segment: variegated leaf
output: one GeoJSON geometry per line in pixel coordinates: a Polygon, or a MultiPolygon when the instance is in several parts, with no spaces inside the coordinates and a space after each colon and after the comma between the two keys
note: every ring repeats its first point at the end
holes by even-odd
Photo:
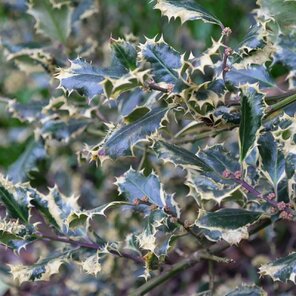
{"type": "Polygon", "coordinates": [[[142,117],[130,124],[124,126],[120,126],[112,130],[108,133],[101,146],[100,154],[106,155],[114,159],[123,156],[132,156],[133,154],[132,149],[135,144],[141,141],[145,141],[147,137],[154,133],[157,129],[161,127],[162,123],[166,118],[169,109],[167,108],[158,107],[158,108],[153,109],[142,117]]]}
{"type": "Polygon", "coordinates": [[[9,214],[13,218],[18,219],[25,224],[27,224],[29,220],[29,215],[30,201],[31,199],[28,193],[25,189],[21,187],[17,187],[12,183],[3,177],[3,175],[0,175],[0,201],[5,207],[9,214]]]}
{"type": "Polygon", "coordinates": [[[156,139],[155,143],[153,147],[159,159],[161,159],[165,162],[170,162],[176,165],[179,165],[186,169],[193,169],[205,172],[208,171],[212,171],[212,168],[207,165],[203,160],[193,153],[181,147],[174,145],[168,143],[161,140],[156,139]]]}
{"type": "Polygon", "coordinates": [[[258,83],[260,89],[275,87],[275,84],[273,80],[267,71],[267,69],[263,66],[251,66],[247,68],[235,68],[235,66],[234,66],[225,74],[225,78],[226,82],[232,86],[238,87],[247,84],[254,84],[258,83]]]}
{"type": "Polygon", "coordinates": [[[248,285],[244,284],[227,293],[225,296],[267,296],[267,293],[261,288],[255,285],[248,285]]]}
{"type": "MultiPolygon", "coordinates": [[[[120,193],[124,193],[127,198],[131,203],[135,203],[135,199],[147,199],[150,203],[155,205],[164,210],[164,208],[172,213],[179,218],[180,210],[178,206],[175,202],[172,195],[167,194],[164,190],[162,185],[159,179],[155,174],[151,174],[146,177],[141,173],[136,171],[131,168],[131,169],[122,176],[118,178],[116,184],[118,187],[120,193]]],[[[143,205],[142,207],[146,213],[150,213],[149,207],[143,205]]]]}
{"type": "Polygon", "coordinates": [[[35,169],[38,162],[45,159],[47,154],[44,146],[41,142],[37,142],[31,141],[27,146],[25,151],[21,155],[9,168],[7,174],[10,179],[15,183],[21,182],[19,183],[21,183],[27,180],[28,176],[29,173],[35,169]]]}
{"type": "Polygon", "coordinates": [[[71,255],[71,250],[66,251],[61,253],[57,253],[45,258],[41,258],[34,264],[29,266],[25,265],[9,265],[12,276],[15,281],[20,284],[27,281],[33,281],[31,282],[40,281],[49,281],[51,276],[59,272],[60,268],[64,263],[68,263],[71,255]]]}
{"type": "Polygon", "coordinates": [[[34,226],[36,225],[25,225],[21,224],[17,221],[11,221],[1,220],[0,223],[0,244],[1,244],[13,250],[18,252],[23,248],[24,248],[29,244],[37,238],[34,235],[34,226]]]}
{"type": "Polygon", "coordinates": [[[96,1],[90,0],[80,0],[77,6],[75,7],[71,17],[71,22],[72,24],[78,21],[81,21],[91,16],[99,11],[98,5],[96,1]]]}
{"type": "Polygon", "coordinates": [[[265,265],[262,265],[259,269],[259,271],[262,276],[266,276],[267,275],[271,277],[274,281],[279,281],[286,282],[290,280],[291,281],[295,283],[296,275],[296,253],[294,252],[287,256],[282,258],[280,258],[265,265]]]}
{"type": "Polygon", "coordinates": [[[148,62],[151,64],[153,79],[158,83],[162,82],[175,85],[179,78],[178,69],[179,71],[182,65],[181,60],[181,55],[161,39],[158,42],[154,39],[147,39],[146,44],[141,44],[140,49],[140,60],[148,62]]]}
{"type": "Polygon", "coordinates": [[[195,2],[197,1],[191,0],[185,0],[181,1],[175,0],[157,0],[154,8],[160,10],[163,15],[167,16],[169,20],[173,18],[173,19],[180,18],[182,23],[188,21],[197,20],[201,20],[207,23],[212,23],[223,27],[222,23],[219,20],[200,5],[195,2]]]}
{"type": "Polygon", "coordinates": [[[109,209],[110,208],[125,205],[131,205],[130,203],[122,201],[115,201],[109,203],[90,210],[81,211],[77,211],[71,212],[66,221],[67,225],[71,228],[77,227],[78,225],[83,224],[88,220],[91,220],[93,217],[98,215],[105,216],[105,211],[109,209]]]}
{"type": "Polygon", "coordinates": [[[48,37],[53,41],[58,41],[65,44],[67,38],[70,34],[71,30],[71,24],[72,10],[70,7],[69,2],[61,4],[59,7],[54,7],[50,0],[45,0],[41,1],[35,0],[29,0],[29,6],[28,13],[32,15],[35,19],[36,23],[35,28],[37,33],[43,34],[44,36],[48,37]]]}
{"type": "Polygon", "coordinates": [[[276,22],[280,26],[280,30],[285,34],[288,34],[296,31],[296,26],[295,15],[296,5],[295,1],[270,0],[258,0],[256,4],[260,7],[256,11],[257,17],[261,20],[271,20],[276,22]]]}
{"type": "Polygon", "coordinates": [[[58,120],[49,120],[44,123],[39,132],[41,137],[45,139],[53,139],[58,141],[67,142],[72,138],[78,135],[85,130],[85,128],[89,125],[90,121],[86,119],[82,118],[83,119],[69,119],[68,121],[58,120]]]}
{"type": "Polygon", "coordinates": [[[242,209],[231,209],[225,208],[215,212],[211,212],[207,213],[195,221],[195,225],[205,230],[204,231],[205,236],[210,240],[217,241],[223,239],[232,245],[237,244],[243,239],[248,239],[249,235],[247,227],[252,224],[259,220],[262,215],[261,212],[250,211],[242,209]]]}
{"type": "Polygon", "coordinates": [[[80,262],[77,263],[82,267],[82,270],[88,274],[92,275],[97,276],[100,271],[101,273],[102,267],[101,259],[103,255],[101,252],[97,251],[92,255],[89,255],[85,258],[80,262]]]}
{"type": "Polygon", "coordinates": [[[261,127],[261,122],[263,117],[264,97],[263,93],[259,93],[255,88],[250,87],[243,89],[241,97],[241,119],[239,131],[240,156],[241,163],[246,157],[255,144],[257,139],[258,133],[261,127]]]}
{"type": "Polygon", "coordinates": [[[258,147],[260,155],[260,165],[261,171],[267,178],[273,186],[276,193],[279,182],[285,177],[285,158],[281,148],[274,138],[271,132],[268,132],[260,136],[258,140],[258,147]]]}

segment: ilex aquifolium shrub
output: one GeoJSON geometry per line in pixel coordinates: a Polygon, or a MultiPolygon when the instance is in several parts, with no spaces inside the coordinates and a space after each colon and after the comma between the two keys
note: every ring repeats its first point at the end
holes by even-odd
{"type": "MultiPolygon", "coordinates": [[[[129,287],[105,288],[108,293],[145,294],[180,272],[205,261],[209,262],[209,293],[214,293],[211,264],[234,264],[231,253],[222,253],[228,249],[280,220],[295,221],[296,175],[296,122],[295,118],[296,86],[296,1],[258,0],[256,8],[253,12],[255,23],[244,38],[230,47],[233,28],[226,27],[223,22],[202,7],[202,1],[155,0],[151,5],[169,19],[180,19],[181,23],[202,21],[219,29],[220,38],[212,38],[211,45],[198,55],[188,52],[180,52],[167,42],[164,34],[140,41],[133,34],[110,39],[107,47],[98,45],[96,40],[79,35],[86,21],[101,10],[96,1],[29,0],[26,13],[33,18],[36,36],[44,42],[30,45],[25,43],[13,44],[6,35],[1,40],[4,56],[30,75],[44,73],[49,82],[46,96],[26,103],[6,99],[7,112],[22,121],[31,137],[22,154],[0,178],[0,200],[5,209],[0,222],[0,243],[18,254],[43,242],[52,243],[48,251],[43,250],[32,264],[9,264],[9,272],[15,283],[31,281],[46,281],[66,268],[76,265],[85,273],[98,278],[103,284],[127,281],[129,287]],[[62,191],[50,181],[43,185],[32,178],[41,159],[52,163],[47,180],[63,180],[71,185],[69,190],[62,191]],[[285,82],[280,84],[272,71],[275,64],[283,65],[285,82]],[[105,175],[105,185],[91,185],[90,179],[101,180],[93,171],[105,175]],[[120,278],[113,278],[114,266],[125,266],[120,278]],[[101,61],[90,60],[90,56],[101,47],[101,61]],[[82,194],[78,200],[73,191],[82,194]]],[[[284,257],[265,260],[258,268],[259,275],[270,277],[275,281],[296,281],[296,253],[286,253],[284,257]]],[[[265,295],[263,288],[250,284],[229,291],[227,295],[265,295]]]]}

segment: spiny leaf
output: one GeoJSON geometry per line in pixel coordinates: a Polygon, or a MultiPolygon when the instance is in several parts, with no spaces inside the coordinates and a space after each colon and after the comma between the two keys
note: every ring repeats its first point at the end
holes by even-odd
{"type": "Polygon", "coordinates": [[[101,272],[102,268],[101,259],[103,255],[101,252],[97,251],[95,254],[88,256],[81,262],[78,263],[86,273],[92,275],[97,276],[98,273],[101,272]]]}
{"type": "Polygon", "coordinates": [[[77,59],[70,61],[71,64],[69,68],[61,69],[56,77],[60,82],[59,87],[70,92],[74,90],[78,91],[85,95],[90,99],[97,95],[103,94],[103,88],[101,84],[106,77],[110,76],[114,78],[118,78],[126,72],[122,69],[119,69],[112,71],[113,73],[107,69],[103,69],[92,66],[92,65],[77,58],[77,59]]]}
{"type": "Polygon", "coordinates": [[[42,127],[39,132],[42,138],[47,139],[54,139],[58,141],[62,141],[67,142],[72,138],[76,136],[82,132],[89,124],[89,120],[85,119],[71,119],[67,121],[59,120],[52,120],[46,121],[42,127]]]}
{"type": "Polygon", "coordinates": [[[60,268],[62,264],[69,262],[69,258],[73,251],[69,250],[61,253],[54,254],[49,257],[45,258],[41,258],[34,264],[29,266],[23,265],[9,265],[11,274],[12,274],[14,280],[20,284],[27,281],[33,281],[31,282],[40,281],[48,281],[52,275],[58,273],[60,268]]]}
{"type": "Polygon", "coordinates": [[[134,46],[130,43],[122,39],[115,39],[111,38],[110,43],[111,41],[111,47],[115,56],[120,62],[127,70],[135,70],[137,62],[137,52],[134,46]]]}
{"type": "Polygon", "coordinates": [[[256,4],[260,7],[256,11],[257,17],[261,20],[275,20],[280,27],[280,29],[284,34],[288,34],[292,32],[295,32],[296,28],[295,14],[296,8],[296,1],[268,0],[258,0],[256,4]]]}
{"type": "Polygon", "coordinates": [[[54,41],[58,41],[62,43],[65,43],[71,31],[71,20],[72,10],[69,5],[69,3],[63,4],[59,8],[55,8],[49,0],[37,1],[39,0],[29,0],[29,6],[28,13],[32,15],[35,18],[36,22],[35,28],[37,32],[44,35],[48,37],[54,41]]]}
{"type": "Polygon", "coordinates": [[[277,187],[280,181],[284,178],[285,174],[285,158],[280,146],[278,144],[274,138],[271,132],[268,132],[260,136],[258,140],[258,147],[260,155],[260,162],[259,166],[263,174],[267,177],[270,182],[274,187],[275,192],[277,192],[277,187]]]}
{"type": "Polygon", "coordinates": [[[261,288],[255,285],[244,285],[244,284],[227,293],[225,296],[267,296],[267,293],[261,288]]]}
{"type": "Polygon", "coordinates": [[[225,208],[215,212],[211,212],[207,213],[200,218],[196,220],[195,224],[199,227],[205,230],[204,233],[208,239],[215,241],[222,239],[226,241],[231,244],[237,244],[243,239],[248,239],[249,235],[247,228],[250,225],[256,222],[262,216],[262,212],[249,211],[241,209],[229,209],[225,208]]]}
{"type": "Polygon", "coordinates": [[[123,126],[115,129],[110,132],[104,140],[101,150],[106,155],[107,155],[113,159],[123,156],[129,156],[133,155],[132,148],[137,142],[146,140],[146,138],[156,131],[160,127],[162,122],[166,118],[167,112],[170,110],[167,108],[163,108],[159,107],[152,110],[141,118],[128,125],[123,126]]]}
{"type": "Polygon", "coordinates": [[[182,66],[181,62],[181,58],[180,54],[166,43],[162,39],[156,42],[155,39],[148,39],[144,45],[143,43],[140,47],[141,50],[140,55],[141,59],[150,63],[152,68],[153,79],[158,83],[163,82],[172,84],[176,84],[179,77],[177,70],[179,70],[182,66]]]}
{"type": "Polygon", "coordinates": [[[245,84],[253,84],[258,83],[259,87],[262,88],[267,88],[274,87],[275,85],[274,81],[272,79],[264,66],[251,66],[247,68],[237,69],[236,69],[234,65],[225,75],[226,82],[233,86],[238,87],[245,84]]]}
{"type": "Polygon", "coordinates": [[[249,30],[246,35],[240,43],[237,48],[238,51],[242,53],[249,52],[256,49],[263,48],[266,42],[266,37],[267,33],[264,25],[258,23],[254,25],[252,25],[249,29],[249,30]]]}
{"type": "Polygon", "coordinates": [[[31,191],[32,205],[43,214],[47,221],[49,221],[51,226],[53,226],[58,232],[63,233],[67,235],[79,235],[80,232],[78,230],[75,232],[68,229],[68,225],[67,220],[68,216],[73,212],[79,210],[79,207],[77,203],[77,197],[73,196],[67,197],[60,192],[56,186],[50,189],[47,195],[42,194],[36,191],[31,191]]]}
{"type": "Polygon", "coordinates": [[[201,6],[192,0],[185,0],[181,1],[175,0],[157,0],[154,8],[160,10],[163,15],[167,16],[170,21],[171,18],[175,19],[179,17],[182,23],[188,21],[197,20],[201,20],[207,23],[212,23],[223,27],[222,23],[214,16],[211,14],[201,6]]]}
{"type": "Polygon", "coordinates": [[[3,175],[0,175],[0,200],[4,205],[8,212],[11,217],[19,220],[26,224],[28,223],[29,217],[30,198],[28,194],[25,189],[16,187],[15,185],[3,177],[3,175]]]}
{"type": "Polygon", "coordinates": [[[245,159],[251,149],[254,147],[259,130],[261,126],[261,122],[263,115],[263,111],[264,103],[263,99],[264,97],[262,93],[257,92],[254,88],[250,87],[243,90],[241,100],[241,119],[239,131],[240,157],[241,163],[245,159]]]}
{"type": "Polygon", "coordinates": [[[34,225],[23,225],[21,224],[17,221],[9,221],[1,220],[0,223],[0,244],[4,245],[9,248],[18,252],[23,248],[25,247],[35,239],[35,236],[33,235],[34,229],[34,225]]]}
{"type": "Polygon", "coordinates": [[[70,214],[67,218],[66,224],[67,223],[68,224],[70,228],[76,227],[77,225],[84,224],[87,220],[91,220],[94,216],[98,215],[105,216],[105,211],[112,207],[126,205],[131,205],[130,203],[122,201],[114,201],[90,210],[80,211],[75,211],[70,214]]]}
{"type": "Polygon", "coordinates": [[[32,141],[27,145],[26,149],[22,155],[9,167],[7,175],[14,183],[27,181],[26,180],[27,178],[29,173],[36,168],[37,163],[45,158],[47,154],[46,153],[44,146],[41,142],[36,142],[32,141]]]}
{"type": "Polygon", "coordinates": [[[262,265],[259,269],[259,271],[262,276],[266,276],[267,275],[271,277],[274,281],[279,281],[286,282],[290,280],[295,283],[295,279],[296,273],[295,274],[296,266],[296,253],[294,252],[287,256],[282,258],[280,258],[265,265],[262,265]]]}
{"type": "Polygon", "coordinates": [[[157,153],[158,158],[159,158],[166,162],[170,162],[175,164],[176,165],[180,165],[184,168],[187,169],[186,168],[198,170],[203,171],[212,171],[212,168],[207,165],[204,161],[194,154],[187,150],[181,147],[174,145],[168,143],[161,140],[156,140],[156,141],[153,148],[154,148],[156,153],[157,153]]]}
{"type": "MultiPolygon", "coordinates": [[[[149,202],[159,207],[160,208],[168,210],[175,215],[179,217],[180,211],[177,205],[174,201],[173,196],[165,193],[159,179],[155,174],[151,174],[146,177],[141,173],[136,171],[131,168],[131,169],[122,176],[118,178],[116,184],[120,192],[125,194],[125,195],[131,203],[134,203],[136,199],[145,199],[147,198],[149,202]]],[[[142,206],[146,213],[150,211],[148,206],[142,206]]]]}

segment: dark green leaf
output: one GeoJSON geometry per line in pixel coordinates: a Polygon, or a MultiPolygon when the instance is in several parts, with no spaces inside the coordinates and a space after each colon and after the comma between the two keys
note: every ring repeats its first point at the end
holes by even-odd
{"type": "Polygon", "coordinates": [[[277,192],[277,187],[280,181],[284,178],[285,170],[285,158],[280,146],[278,145],[273,136],[271,132],[268,132],[262,135],[261,135],[258,141],[258,147],[260,155],[260,166],[263,173],[268,179],[274,187],[275,192],[277,192]]]}
{"type": "Polygon", "coordinates": [[[273,87],[276,85],[275,84],[264,66],[249,66],[251,67],[241,69],[237,69],[233,66],[230,71],[228,71],[225,75],[226,82],[233,86],[238,87],[245,84],[253,84],[258,83],[259,87],[262,88],[268,88],[273,87]]]}
{"type": "Polygon", "coordinates": [[[211,240],[216,241],[222,239],[226,240],[229,244],[235,244],[239,243],[243,239],[247,239],[249,236],[247,228],[250,225],[256,222],[262,216],[261,212],[250,211],[242,209],[229,209],[225,208],[215,212],[211,212],[207,213],[197,220],[195,224],[199,227],[205,230],[205,235],[211,240]]]}
{"type": "Polygon", "coordinates": [[[170,162],[176,165],[180,165],[184,168],[194,169],[202,171],[212,171],[212,168],[207,165],[204,161],[194,154],[187,150],[181,147],[167,143],[161,140],[156,140],[154,147],[158,157],[159,158],[166,162],[170,162]]]}
{"type": "Polygon", "coordinates": [[[9,167],[7,175],[14,183],[22,182],[26,181],[28,174],[29,173],[36,168],[37,163],[41,160],[45,159],[46,155],[47,155],[44,146],[41,142],[35,142],[33,141],[27,145],[26,149],[22,155],[9,167]]]}
{"type": "Polygon", "coordinates": [[[241,119],[239,131],[240,147],[240,160],[243,161],[246,157],[251,149],[253,148],[257,138],[258,132],[261,126],[261,122],[263,115],[263,108],[264,104],[263,100],[264,96],[263,94],[259,93],[253,88],[249,88],[242,91],[241,104],[241,119]]]}
{"type": "Polygon", "coordinates": [[[295,283],[295,279],[296,273],[295,274],[296,266],[296,252],[292,253],[286,257],[281,258],[274,261],[265,265],[262,265],[259,269],[259,271],[262,276],[266,276],[267,275],[271,277],[274,281],[279,281],[286,282],[290,280],[295,283]]]}
{"type": "Polygon", "coordinates": [[[179,78],[178,71],[182,66],[181,61],[181,55],[171,47],[162,40],[157,41],[148,39],[146,43],[141,45],[141,54],[142,60],[149,62],[151,64],[153,77],[155,81],[159,83],[164,82],[168,83],[175,84],[179,78]]]}
{"type": "Polygon", "coordinates": [[[109,156],[114,159],[123,156],[132,156],[132,148],[137,142],[145,140],[149,136],[153,133],[160,127],[162,122],[166,117],[166,115],[169,109],[167,108],[155,108],[141,118],[128,125],[123,126],[117,128],[109,133],[104,141],[102,147],[102,151],[104,151],[104,154],[109,156]]]}

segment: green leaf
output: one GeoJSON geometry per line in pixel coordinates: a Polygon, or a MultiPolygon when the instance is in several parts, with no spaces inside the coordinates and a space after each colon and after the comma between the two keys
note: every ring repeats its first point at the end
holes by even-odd
{"type": "Polygon", "coordinates": [[[248,239],[249,235],[247,227],[256,222],[262,216],[261,212],[250,211],[242,209],[229,209],[225,208],[215,212],[211,212],[207,213],[200,218],[196,220],[195,225],[199,227],[204,230],[204,233],[208,239],[215,241],[222,239],[226,241],[230,244],[237,244],[243,239],[248,239]]]}
{"type": "Polygon", "coordinates": [[[263,115],[264,100],[263,102],[264,94],[257,92],[255,88],[250,87],[242,91],[241,102],[241,119],[239,131],[240,156],[241,163],[245,159],[249,152],[254,146],[258,135],[259,130],[261,127],[261,123],[263,115]]]}
{"type": "Polygon", "coordinates": [[[82,225],[86,223],[84,222],[91,220],[94,216],[98,215],[105,216],[105,211],[112,207],[126,205],[131,205],[130,203],[122,201],[114,201],[90,210],[80,211],[75,211],[71,213],[70,214],[67,218],[66,222],[69,227],[72,228],[77,227],[77,225],[82,225]]]}
{"type": "Polygon", "coordinates": [[[179,79],[179,75],[177,71],[182,67],[181,59],[181,55],[161,39],[156,42],[155,39],[147,39],[146,44],[141,44],[140,49],[141,49],[140,54],[141,60],[151,63],[153,79],[158,83],[163,82],[172,84],[176,84],[179,79]]]}
{"type": "Polygon", "coordinates": [[[294,252],[287,256],[282,258],[280,258],[265,265],[262,265],[259,269],[260,275],[264,276],[268,275],[269,276],[275,281],[279,281],[286,282],[290,280],[296,284],[295,280],[296,272],[295,274],[296,266],[296,253],[294,252]]]}
{"type": "Polygon", "coordinates": [[[34,240],[35,240],[35,236],[33,235],[34,229],[34,225],[23,225],[18,223],[20,222],[16,221],[9,221],[1,220],[0,223],[0,244],[1,244],[15,251],[20,252],[21,249],[24,248],[34,240]]]}
{"type": "Polygon", "coordinates": [[[296,28],[295,14],[296,8],[296,1],[268,0],[258,0],[256,4],[260,7],[256,11],[257,16],[259,19],[264,21],[269,20],[273,20],[280,26],[280,31],[286,34],[290,33],[295,32],[296,28]]]}
{"type": "Polygon", "coordinates": [[[227,293],[225,296],[267,296],[267,293],[261,288],[255,285],[241,285],[241,286],[227,293]]]}
{"type": "Polygon", "coordinates": [[[68,121],[58,120],[50,120],[45,122],[40,130],[40,134],[42,138],[47,139],[54,139],[58,141],[62,141],[67,142],[72,138],[83,132],[90,122],[86,119],[69,119],[68,121]]]}
{"type": "Polygon", "coordinates": [[[285,176],[285,158],[280,146],[276,142],[271,132],[267,132],[260,136],[258,140],[258,147],[260,155],[259,162],[259,167],[263,173],[274,187],[275,192],[277,192],[277,188],[279,183],[285,176]]]}
{"type": "MultiPolygon", "coordinates": [[[[180,215],[180,211],[172,196],[173,195],[166,194],[161,183],[158,177],[153,173],[146,177],[141,173],[134,170],[131,167],[124,175],[118,178],[116,184],[118,187],[120,194],[124,193],[127,198],[129,202],[134,203],[136,199],[140,199],[147,198],[150,203],[156,205],[160,208],[165,208],[178,217],[180,215]]],[[[150,212],[149,207],[145,206],[141,206],[146,212],[150,212]]]]}
{"type": "Polygon", "coordinates": [[[39,0],[29,0],[29,8],[27,12],[35,18],[36,22],[35,28],[37,33],[43,34],[44,36],[48,37],[53,41],[58,41],[65,44],[67,38],[70,34],[71,30],[71,22],[72,10],[69,5],[69,3],[63,4],[59,8],[55,8],[49,0],[37,1],[39,0]]]}
{"type": "Polygon", "coordinates": [[[263,48],[266,42],[266,36],[267,34],[265,29],[262,24],[258,23],[254,25],[252,25],[249,29],[249,30],[246,35],[238,46],[236,50],[240,51],[242,53],[249,52],[256,49],[263,48]]]}
{"type": "Polygon", "coordinates": [[[72,253],[70,249],[66,251],[61,253],[54,254],[49,257],[45,258],[41,258],[34,264],[29,266],[25,265],[9,265],[12,276],[15,281],[20,284],[27,281],[33,281],[31,282],[40,281],[48,281],[52,275],[58,273],[61,266],[65,263],[69,262],[69,259],[72,253]]]}
{"type": "Polygon", "coordinates": [[[111,38],[111,48],[113,49],[113,53],[118,61],[123,65],[126,70],[135,70],[135,69],[137,65],[137,52],[134,46],[130,43],[122,39],[115,39],[111,38]]]}
{"type": "Polygon", "coordinates": [[[14,183],[23,182],[27,179],[29,173],[36,168],[37,163],[45,158],[47,154],[46,153],[44,146],[41,142],[37,142],[33,141],[27,145],[26,149],[22,155],[9,167],[7,174],[8,176],[14,183]]]}
{"type": "Polygon", "coordinates": [[[27,191],[21,187],[17,187],[12,183],[3,177],[3,175],[0,175],[0,200],[7,210],[9,214],[12,218],[18,219],[25,224],[27,224],[29,220],[29,216],[30,198],[27,191]]]}
{"type": "Polygon", "coordinates": [[[222,23],[214,16],[193,0],[185,0],[181,1],[177,0],[157,0],[154,8],[160,10],[163,15],[167,16],[170,21],[171,18],[175,19],[179,17],[182,23],[188,21],[197,20],[201,20],[207,23],[212,23],[223,27],[222,23]]]}
{"type": "MultiPolygon", "coordinates": [[[[61,69],[56,77],[60,82],[59,88],[61,88],[70,92],[75,90],[85,95],[90,99],[97,95],[103,94],[103,87],[101,84],[106,77],[112,74],[106,69],[101,69],[94,66],[77,58],[77,59],[70,61],[71,64],[69,68],[61,69]]],[[[117,78],[124,74],[124,72],[121,68],[117,73],[112,73],[114,78],[117,78]]]]}
{"type": "Polygon", "coordinates": [[[233,66],[230,71],[229,71],[225,74],[225,78],[227,83],[233,86],[238,87],[245,84],[253,84],[258,83],[259,87],[262,88],[266,88],[275,87],[275,84],[264,66],[251,66],[247,68],[237,69],[233,66]]]}
{"type": "Polygon", "coordinates": [[[141,118],[128,125],[118,127],[113,130],[111,130],[105,139],[103,144],[101,150],[104,155],[107,155],[113,159],[123,156],[133,156],[132,150],[133,146],[140,141],[144,141],[149,136],[162,126],[160,125],[166,117],[167,113],[170,110],[167,108],[160,108],[160,107],[152,110],[141,118]]]}
{"type": "Polygon", "coordinates": [[[193,169],[203,171],[212,171],[212,168],[207,165],[203,160],[194,154],[187,150],[181,147],[174,145],[168,143],[161,140],[156,140],[154,145],[153,147],[158,157],[159,158],[163,160],[165,162],[170,162],[176,165],[181,165],[183,168],[188,169],[193,169]]]}

